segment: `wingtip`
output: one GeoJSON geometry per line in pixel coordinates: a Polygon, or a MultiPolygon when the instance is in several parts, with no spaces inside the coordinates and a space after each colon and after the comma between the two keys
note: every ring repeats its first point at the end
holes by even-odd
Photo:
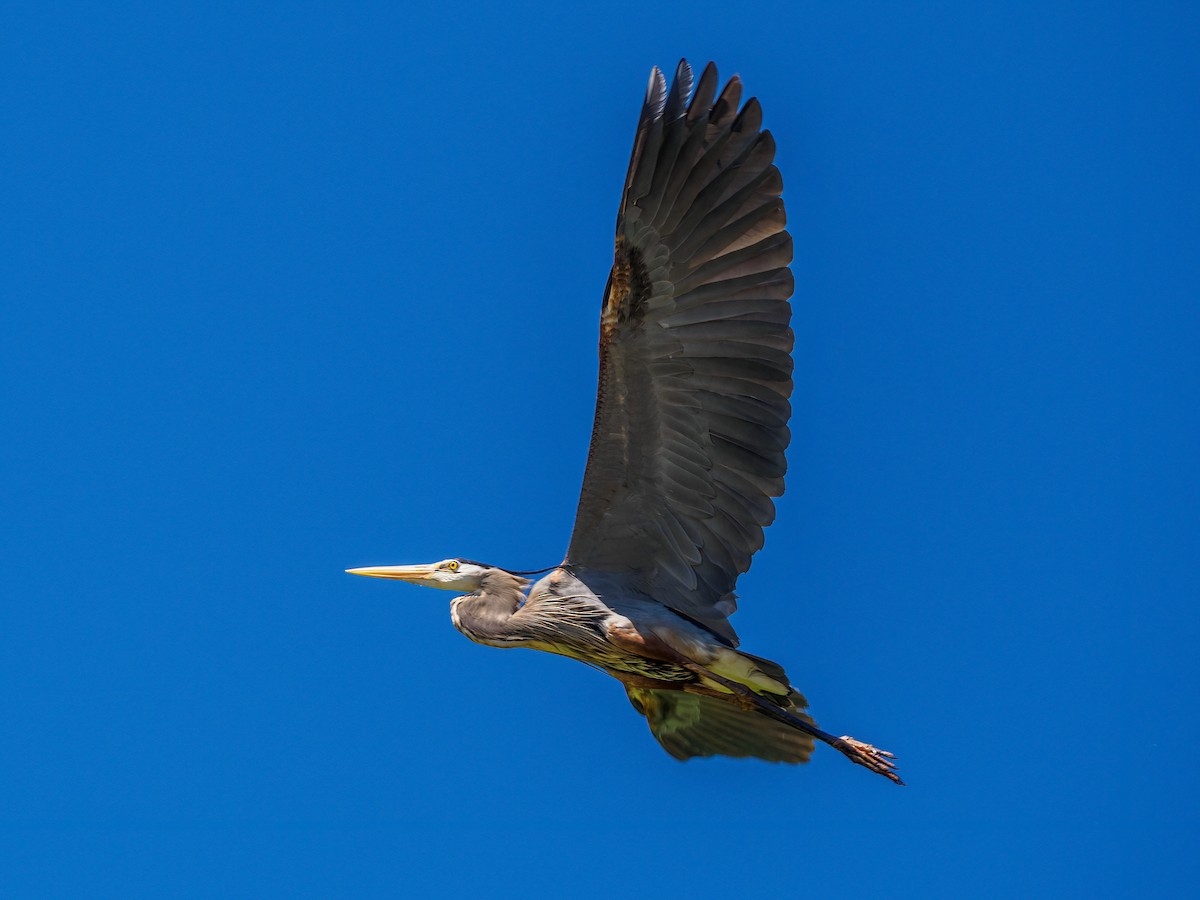
{"type": "Polygon", "coordinates": [[[665,106],[664,114],[670,119],[674,119],[680,116],[685,112],[688,100],[691,95],[694,81],[692,69],[685,59],[681,59],[676,68],[665,106]]]}
{"type": "Polygon", "coordinates": [[[666,80],[659,66],[653,66],[649,77],[644,104],[655,116],[659,115],[666,101],[666,80]]]}

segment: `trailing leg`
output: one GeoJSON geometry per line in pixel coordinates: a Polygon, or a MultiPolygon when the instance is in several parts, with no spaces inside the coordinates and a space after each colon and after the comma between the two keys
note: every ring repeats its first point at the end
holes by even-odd
{"type": "Polygon", "coordinates": [[[904,784],[895,771],[896,766],[893,754],[848,736],[836,737],[821,730],[811,723],[771,703],[740,683],[728,680],[692,662],[683,662],[685,666],[701,677],[721,685],[732,692],[741,706],[746,709],[754,709],[767,716],[805,732],[837,749],[853,762],[887,778],[900,785],[904,784]]]}

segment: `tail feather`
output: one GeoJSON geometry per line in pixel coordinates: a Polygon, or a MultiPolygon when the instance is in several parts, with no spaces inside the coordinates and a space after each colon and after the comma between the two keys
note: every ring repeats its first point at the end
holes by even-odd
{"type": "MultiPolygon", "coordinates": [[[[738,651],[740,655],[751,660],[755,667],[768,677],[785,684],[789,684],[788,678],[783,666],[771,660],[741,651],[738,651]]],[[[801,705],[807,705],[805,702],[801,705]]]]}

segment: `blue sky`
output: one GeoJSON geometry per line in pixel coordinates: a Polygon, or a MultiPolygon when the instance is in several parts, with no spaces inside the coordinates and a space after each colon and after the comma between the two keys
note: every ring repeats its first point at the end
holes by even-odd
{"type": "Polygon", "coordinates": [[[7,12],[0,34],[0,380],[0,718],[0,894],[23,896],[728,896],[1188,895],[1198,879],[1197,691],[1200,409],[1199,16],[1186,4],[753,4],[612,4],[591,7],[358,4],[45,5],[7,12]],[[615,682],[563,659],[473,646],[450,627],[446,594],[344,576],[346,566],[467,556],[521,569],[557,563],[570,531],[593,411],[597,319],[618,196],[647,75],[683,56],[741,74],[776,137],[795,249],[796,394],[788,489],[734,619],[747,649],[783,661],[822,725],[895,750],[910,787],[898,789],[822,749],[801,769],[722,759],[676,763],[659,749],[615,682]]]}

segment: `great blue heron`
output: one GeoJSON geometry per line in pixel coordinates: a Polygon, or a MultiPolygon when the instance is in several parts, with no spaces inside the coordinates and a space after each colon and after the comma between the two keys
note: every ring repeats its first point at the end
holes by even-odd
{"type": "Polygon", "coordinates": [[[761,108],[753,97],[740,107],[742,84],[736,74],[717,96],[717,71],[710,62],[695,85],[687,61],[680,61],[669,91],[660,69],[653,69],[641,113],[617,219],[614,261],[601,306],[599,381],[594,426],[574,531],[564,561],[533,585],[522,573],[459,558],[423,565],[356,568],[348,572],[464,592],[450,602],[453,624],[472,641],[496,647],[527,647],[579,659],[617,678],[663,748],[675,758],[718,755],[806,763],[818,738],[875,772],[901,784],[890,754],[847,736],[835,737],[816,728],[781,665],[740,651],[728,616],[735,611],[735,581],[749,566],[775,513],[772,498],[783,494],[792,378],[790,313],[792,241],[787,231],[773,136],[761,128],[761,108]]]}

